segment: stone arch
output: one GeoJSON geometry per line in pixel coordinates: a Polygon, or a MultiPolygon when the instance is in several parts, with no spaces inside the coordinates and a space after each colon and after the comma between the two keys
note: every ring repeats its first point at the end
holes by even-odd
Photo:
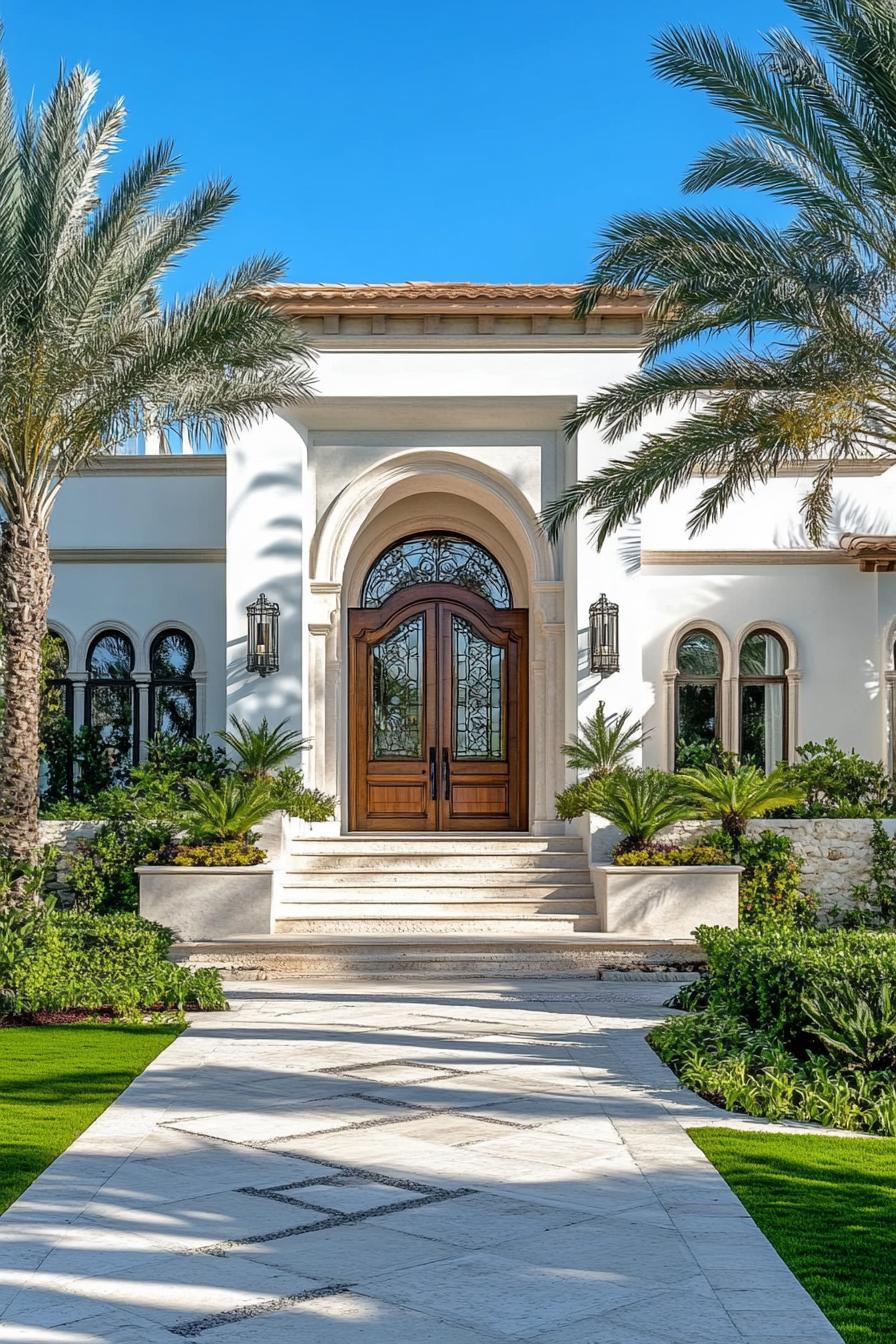
{"type": "Polygon", "coordinates": [[[345,611],[357,603],[366,570],[385,546],[416,529],[457,530],[486,546],[507,571],[516,605],[530,609],[530,806],[530,828],[543,833],[563,829],[554,819],[553,795],[563,786],[563,704],[555,689],[564,684],[563,591],[558,553],[546,542],[533,508],[519,487],[504,474],[459,453],[414,449],[394,455],[363,472],[334,499],[317,525],[309,550],[308,692],[314,748],[308,762],[315,785],[342,798],[346,796],[347,709],[343,670],[346,656],[345,611]]]}

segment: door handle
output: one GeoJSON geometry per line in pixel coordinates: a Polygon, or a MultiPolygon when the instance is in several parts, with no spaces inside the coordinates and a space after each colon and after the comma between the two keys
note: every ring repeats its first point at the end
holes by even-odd
{"type": "Polygon", "coordinates": [[[432,745],[429,749],[429,765],[431,800],[437,800],[437,776],[436,753],[436,748],[432,745]]]}
{"type": "Polygon", "coordinates": [[[443,746],[442,754],[443,792],[445,801],[450,800],[450,778],[449,755],[448,748],[443,746]]]}

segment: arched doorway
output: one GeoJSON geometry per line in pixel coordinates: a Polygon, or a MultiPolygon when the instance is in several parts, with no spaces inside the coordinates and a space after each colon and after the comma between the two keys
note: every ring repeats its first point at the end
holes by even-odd
{"type": "Polygon", "coordinates": [[[430,531],[409,536],[391,544],[371,565],[362,587],[360,607],[349,610],[349,825],[352,830],[415,831],[523,830],[527,824],[527,666],[528,610],[514,607],[510,585],[498,561],[480,544],[458,533],[430,531]]]}

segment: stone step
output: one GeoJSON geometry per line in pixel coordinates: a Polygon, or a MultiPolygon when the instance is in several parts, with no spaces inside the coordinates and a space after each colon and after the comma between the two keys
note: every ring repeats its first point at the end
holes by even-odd
{"type": "Polygon", "coordinates": [[[529,914],[516,918],[499,916],[483,907],[483,914],[453,917],[432,915],[425,911],[411,916],[397,915],[394,910],[381,917],[352,917],[331,913],[325,916],[295,918],[285,917],[275,920],[275,934],[296,936],[309,934],[350,935],[371,934],[381,936],[409,933],[445,934],[461,936],[467,934],[502,937],[506,934],[532,934],[534,924],[542,932],[571,935],[577,932],[599,932],[600,926],[596,914],[555,916],[529,914]]]}
{"type": "Polygon", "coordinates": [[[570,900],[577,901],[587,900],[594,907],[594,891],[590,881],[553,883],[501,884],[468,884],[456,881],[421,884],[406,883],[403,873],[401,883],[368,885],[364,882],[333,884],[302,880],[292,876],[285,879],[282,888],[282,901],[289,903],[298,901],[334,905],[346,902],[398,905],[437,902],[467,902],[484,905],[509,901],[538,903],[544,901],[570,900]]]}
{"type": "Polygon", "coordinates": [[[312,872],[322,874],[365,874],[387,883],[394,872],[412,874],[461,873],[487,880],[487,874],[502,873],[516,880],[526,880],[526,874],[538,874],[546,869],[550,871],[552,881],[563,869],[577,875],[589,868],[584,852],[555,852],[523,854],[439,854],[423,851],[362,854],[349,853],[319,854],[294,845],[286,865],[289,873],[312,872]]]}
{"type": "Polygon", "coordinates": [[[386,855],[390,859],[402,854],[482,856],[573,853],[584,855],[581,838],[573,836],[535,836],[511,834],[506,837],[493,834],[479,835],[432,833],[407,835],[402,834],[365,837],[352,836],[312,839],[293,837],[291,844],[292,854],[358,856],[386,855]]]}
{"type": "Polygon", "coordinates": [[[579,933],[571,937],[532,934],[531,928],[524,937],[504,933],[500,938],[419,935],[340,937],[307,935],[297,939],[280,936],[175,944],[171,959],[192,966],[216,966],[229,978],[241,980],[308,979],[372,980],[377,979],[520,979],[566,977],[599,978],[603,972],[693,970],[701,965],[704,955],[692,941],[634,939],[619,935],[579,933]]]}
{"type": "Polygon", "coordinates": [[[352,899],[336,901],[320,898],[320,892],[308,898],[281,899],[277,908],[277,921],[303,919],[325,919],[406,920],[446,918],[453,919],[485,919],[496,920],[572,916],[593,916],[597,913],[593,894],[574,899],[559,896],[535,899],[515,898],[510,893],[493,900],[469,901],[461,891],[454,900],[395,900],[380,902],[352,899]]]}

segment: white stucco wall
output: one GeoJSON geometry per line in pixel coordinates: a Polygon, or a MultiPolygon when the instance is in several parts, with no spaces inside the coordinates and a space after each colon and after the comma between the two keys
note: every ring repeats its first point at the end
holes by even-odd
{"type": "MultiPolygon", "coordinates": [[[[316,398],[305,408],[271,418],[229,445],[226,478],[202,462],[118,465],[65,484],[53,523],[56,580],[51,617],[73,639],[75,673],[82,672],[87,638],[104,624],[134,633],[140,672],[147,671],[147,638],[163,624],[181,625],[196,635],[207,674],[204,728],[221,727],[230,712],[255,723],[264,715],[322,739],[325,697],[332,725],[337,701],[345,712],[341,612],[350,599],[343,572],[323,574],[314,548],[348,497],[383,466],[412,457],[420,474],[421,516],[437,520],[441,490],[447,515],[462,517],[464,505],[488,510],[487,481],[525,505],[527,527],[559,489],[628,451],[634,442],[608,446],[592,427],[567,443],[561,424],[566,409],[636,368],[637,350],[584,339],[580,347],[483,342],[482,348],[325,348],[316,367],[316,398]],[[245,606],[262,591],[280,604],[280,672],[264,680],[245,672],[245,606]],[[481,473],[482,488],[464,485],[427,467],[449,459],[481,473]]],[[[525,598],[547,632],[562,631],[563,657],[533,669],[562,724],[561,741],[603,698],[611,712],[632,707],[651,732],[644,761],[666,765],[669,755],[667,671],[670,641],[685,621],[708,620],[725,632],[734,650],[745,627],[763,621],[788,629],[796,643],[799,669],[797,742],[832,735],[870,757],[889,756],[896,598],[896,575],[865,574],[849,563],[793,563],[793,550],[807,545],[797,512],[805,482],[784,477],[737,503],[717,525],[691,540],[686,519],[701,484],[696,481],[666,502],[653,502],[598,553],[591,542],[592,523],[580,518],[525,598]],[[621,671],[601,682],[587,670],[588,608],[603,592],[620,606],[621,671]]],[[[896,471],[883,476],[838,478],[832,546],[841,532],[896,532],[896,471]]],[[[358,537],[348,537],[339,553],[354,560],[389,519],[413,521],[413,485],[404,484],[348,511],[358,537]]],[[[343,788],[344,744],[329,742],[309,773],[332,789],[343,788]]],[[[523,551],[506,521],[494,526],[495,547],[517,548],[514,564],[524,568],[523,551]]],[[[489,529],[475,516],[482,541],[489,529]]]]}

